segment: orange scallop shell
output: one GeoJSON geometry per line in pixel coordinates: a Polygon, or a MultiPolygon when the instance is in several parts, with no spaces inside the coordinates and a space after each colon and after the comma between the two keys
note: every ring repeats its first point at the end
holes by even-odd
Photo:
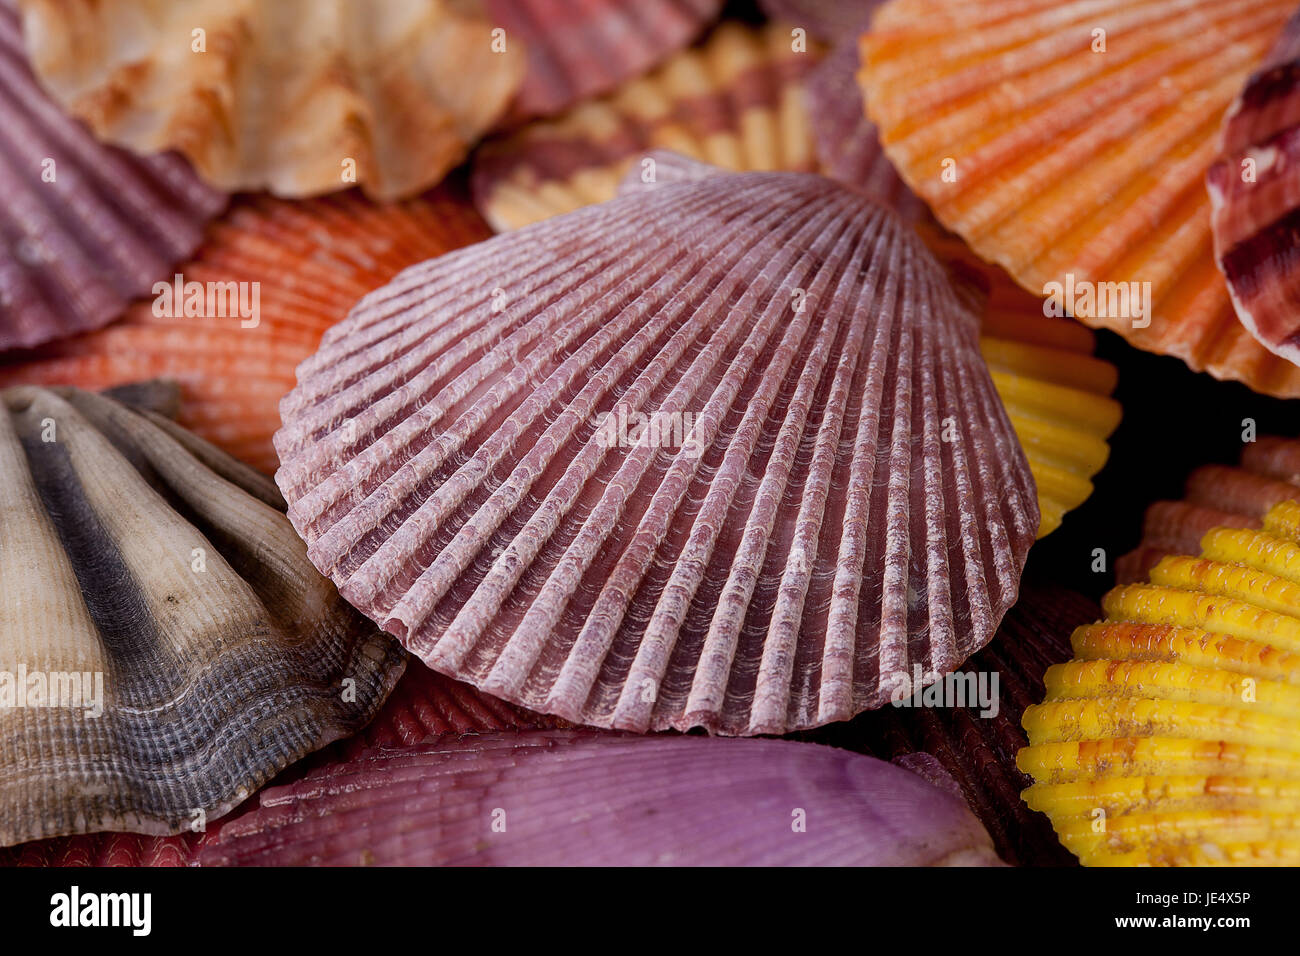
{"type": "Polygon", "coordinates": [[[1092,326],[1110,328],[1141,348],[1177,356],[1191,366],[1278,396],[1300,396],[1300,370],[1261,347],[1238,323],[1214,258],[1204,177],[1217,149],[1217,132],[1224,110],[1267,53],[1294,6],[1291,0],[1259,0],[1238,4],[1212,0],[1119,0],[1061,5],[1055,0],[960,4],[931,0],[893,0],[880,8],[860,44],[868,113],[879,128],[885,152],[942,223],[1036,294],[1058,292],[1074,315],[1092,326]]]}

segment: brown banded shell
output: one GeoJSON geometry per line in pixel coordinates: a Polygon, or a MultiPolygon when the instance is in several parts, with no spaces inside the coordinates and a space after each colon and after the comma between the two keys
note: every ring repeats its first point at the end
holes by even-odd
{"type": "Polygon", "coordinates": [[[357,183],[374,198],[394,199],[412,195],[440,181],[504,112],[524,78],[524,59],[494,51],[491,22],[475,4],[424,0],[246,0],[235,5],[221,0],[117,0],[109,5],[71,0],[19,0],[32,66],[49,92],[69,113],[85,121],[102,140],[145,154],[174,150],[184,153],[208,182],[228,191],[267,190],[289,198],[339,191],[357,183]]]}
{"type": "Polygon", "coordinates": [[[1300,324],[1295,303],[1300,300],[1300,166],[1300,11],[1287,24],[1264,65],[1250,78],[1226,115],[1221,136],[1220,157],[1206,175],[1213,211],[1213,230],[1217,257],[1241,322],[1267,348],[1294,363],[1300,364],[1300,324]]]}
{"type": "Polygon", "coordinates": [[[206,187],[182,159],[174,155],[140,158],[98,142],[82,124],[64,115],[36,81],[27,64],[18,17],[11,0],[0,0],[0,196],[0,350],[31,346],[106,325],[122,313],[131,299],[148,293],[154,282],[169,275],[172,265],[190,254],[202,238],[204,224],[225,206],[225,196],[206,187]]]}
{"type": "Polygon", "coordinates": [[[638,730],[702,726],[728,734],[774,733],[839,720],[880,704],[914,663],[945,673],[987,642],[1013,597],[1039,518],[1029,471],[978,351],[978,321],[919,239],[886,210],[827,179],[797,173],[719,175],[623,196],[416,266],[362,301],[299,369],[300,384],[282,403],[279,482],[312,559],[349,599],[432,667],[528,708],[585,723],[638,730]]]}
{"type": "Polygon", "coordinates": [[[308,563],[303,546],[283,516],[280,496],[268,480],[152,412],[74,389],[15,387],[0,392],[0,475],[8,492],[0,517],[0,750],[0,846],[61,835],[110,830],[163,834],[184,832],[223,815],[288,764],[362,726],[374,715],[404,668],[401,648],[348,607],[308,563]]]}
{"type": "Polygon", "coordinates": [[[1109,328],[1139,348],[1181,358],[1188,366],[1277,397],[1300,397],[1300,369],[1266,350],[1237,321],[1214,255],[1205,173],[1214,160],[1223,112],[1265,57],[1294,6],[1293,0],[1099,0],[1091,4],[1033,0],[1006,3],[953,3],[948,0],[891,0],[877,10],[860,50],[867,110],[895,167],[944,225],[962,236],[980,256],[1003,267],[1033,294],[1051,295],[1060,308],[1092,327],[1109,328]]]}
{"type": "Polygon", "coordinates": [[[678,53],[649,75],[630,80],[599,100],[584,102],[560,116],[527,125],[506,136],[486,142],[475,154],[472,182],[475,203],[493,228],[501,232],[611,198],[625,173],[634,166],[650,172],[643,162],[651,150],[666,149],[736,171],[774,170],[813,171],[815,162],[801,84],[820,56],[819,46],[811,42],[804,53],[793,49],[788,28],[773,24],[754,29],[728,20],[717,27],[700,46],[678,53]]]}
{"type": "Polygon", "coordinates": [[[694,40],[719,13],[723,0],[564,0],[483,0],[489,16],[506,31],[507,53],[511,42],[521,42],[528,62],[523,83],[511,110],[517,118],[553,114],[586,99],[606,93],[624,81],[643,74],[694,40]]]}

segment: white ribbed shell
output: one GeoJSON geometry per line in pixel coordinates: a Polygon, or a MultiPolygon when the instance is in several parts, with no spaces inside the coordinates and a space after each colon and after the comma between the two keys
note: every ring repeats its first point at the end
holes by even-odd
{"type": "Polygon", "coordinates": [[[886,701],[912,666],[947,672],[988,641],[1011,601],[1038,522],[1032,478],[977,349],[978,325],[924,245],[890,213],[829,180],[799,173],[720,175],[626,195],[418,265],[364,299],[299,369],[299,385],[282,403],[279,482],[311,558],[347,597],[431,666],[524,706],[591,724],[633,729],[700,726],[731,734],[776,733],[840,720],[886,701]],[[689,441],[654,443],[648,428],[611,447],[596,430],[604,412],[692,414],[689,441]]]}

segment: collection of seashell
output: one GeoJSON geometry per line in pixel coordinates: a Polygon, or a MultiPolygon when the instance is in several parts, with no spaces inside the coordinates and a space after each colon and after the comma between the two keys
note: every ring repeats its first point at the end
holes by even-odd
{"type": "Polygon", "coordinates": [[[1300,439],[1251,438],[1238,468],[1208,464],[1190,476],[1186,502],[1157,502],[1103,605],[1025,575],[1033,549],[1090,496],[1121,418],[1117,371],[1088,325],[1273,397],[1300,397],[1300,314],[1293,309],[1300,21],[1293,0],[1097,0],[1093,3],[767,0],[741,17],[721,0],[240,0],[0,0],[0,724],[0,863],[199,865],[404,864],[1251,864],[1300,862],[1296,753],[1300,640],[1300,439]],[[993,674],[992,698],[944,697],[993,674]],[[816,838],[790,841],[800,812],[817,816],[816,838]],[[481,806],[518,816],[498,840],[481,806]]]}

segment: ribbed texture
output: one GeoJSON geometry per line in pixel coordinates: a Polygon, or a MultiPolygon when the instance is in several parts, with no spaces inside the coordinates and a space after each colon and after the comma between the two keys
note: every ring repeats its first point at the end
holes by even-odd
{"type": "Polygon", "coordinates": [[[507,231],[614,196],[620,179],[653,149],[667,149],[735,171],[813,171],[815,164],[806,108],[802,101],[802,81],[821,53],[813,41],[805,53],[793,52],[789,29],[775,24],[753,29],[730,21],[718,27],[701,46],[679,53],[650,75],[628,82],[604,98],[580,106],[552,120],[533,123],[505,137],[487,142],[475,155],[472,184],[476,205],[497,231],[507,231]]]}
{"type": "Polygon", "coordinates": [[[148,293],[154,281],[167,277],[173,264],[191,253],[200,241],[205,223],[225,206],[225,196],[206,187],[176,155],[139,158],[97,142],[81,123],[66,117],[37,84],[26,62],[18,18],[10,0],[0,2],[0,169],[0,350],[34,345],[105,325],[122,314],[131,298],[148,293]]]}
{"type": "MultiPolygon", "coordinates": [[[[370,748],[412,746],[432,735],[463,734],[563,726],[561,721],[526,712],[439,674],[413,661],[372,721],[351,736],[335,742],[287,768],[271,782],[276,785],[295,781],[312,769],[355,758],[370,748]]],[[[219,821],[211,821],[205,832],[156,837],[127,833],[102,833],[35,841],[10,848],[0,847],[0,866],[190,866],[202,844],[212,841],[221,828],[256,807],[256,800],[247,802],[219,821]]]]}
{"type": "Polygon", "coordinates": [[[312,558],[349,599],[433,667],[532,709],[587,723],[630,729],[703,726],[731,734],[777,732],[841,719],[886,700],[897,672],[952,669],[987,641],[1011,601],[1039,519],[1029,472],[978,353],[977,322],[919,240],[886,211],[823,178],[793,174],[734,174],[626,196],[416,266],[364,300],[299,370],[300,386],[283,401],[278,480],[312,558]],[[662,428],[610,433],[619,418],[651,413],[662,428]]]}
{"type": "Polygon", "coordinates": [[[1294,363],[1300,363],[1300,322],[1294,304],[1300,300],[1300,155],[1300,16],[1298,12],[1286,26],[1263,67],[1252,76],[1230,109],[1224,123],[1219,160],[1210,169],[1207,179],[1212,204],[1215,250],[1239,317],[1247,329],[1267,348],[1294,363]]]}
{"type": "Polygon", "coordinates": [[[1116,575],[1119,584],[1141,580],[1158,561],[1167,555],[1195,553],[1204,534],[1214,527],[1258,528],[1265,513],[1278,502],[1300,499],[1300,440],[1258,435],[1256,441],[1245,444],[1239,466],[1209,465],[1198,468],[1189,476],[1182,501],[1158,501],[1147,509],[1138,548],[1116,560],[1116,575]]]}
{"type": "Polygon", "coordinates": [[[961,240],[941,230],[920,225],[921,235],[954,275],[961,288],[970,288],[979,300],[982,317],[981,351],[1025,453],[1035,481],[1041,515],[1040,538],[1057,529],[1066,514],[1086,501],[1093,491],[1092,480],[1110,458],[1107,440],[1119,423],[1123,408],[1110,396],[1117,384],[1117,368],[1093,355],[1094,334],[1069,319],[1044,316],[1043,300],[1022,290],[1001,268],[980,261],[961,240]]]}
{"type": "Polygon", "coordinates": [[[83,716],[93,702],[64,700],[60,706],[6,706],[0,710],[0,846],[57,835],[109,830],[162,834],[186,831],[201,809],[209,820],[223,815],[289,763],[363,726],[376,712],[405,666],[400,648],[339,599],[332,585],[313,570],[270,481],[158,416],[86,392],[19,387],[0,392],[0,475],[10,499],[0,518],[0,671],[15,674],[101,675],[103,715],[83,716]]]}
{"type": "Polygon", "coordinates": [[[524,78],[524,55],[504,55],[492,49],[492,23],[473,3],[420,0],[246,0],[237,4],[221,0],[118,0],[104,4],[72,0],[20,0],[32,65],[46,88],[69,113],[86,121],[100,139],[145,154],[176,150],[184,154],[208,182],[230,191],[268,190],[283,197],[301,197],[343,190],[356,183],[377,199],[403,199],[438,183],[504,113],[524,78]]]}
{"type": "Polygon", "coordinates": [[[1300,544],[1300,504],[1290,501],[1275,506],[1262,518],[1263,530],[1219,528],[1204,535],[1199,557],[1168,556],[1152,569],[1149,583],[1120,586],[1103,598],[1106,620],[1073,632],[1074,660],[1047,670],[1045,702],[1026,710],[1023,720],[1031,744],[1019,755],[1019,766],[1038,781],[1024,795],[1030,806],[1048,813],[1064,845],[1090,865],[1296,865],[1300,860],[1300,544]]]}
{"type": "Polygon", "coordinates": [[[263,196],[242,197],[210,233],[195,260],[176,268],[184,282],[257,284],[259,308],[254,327],[246,327],[241,315],[156,316],[152,301],[137,303],[112,328],[33,351],[10,355],[0,366],[0,384],[73,382],[90,389],[162,376],[183,385],[179,422],[248,463],[270,474],[278,464],[270,438],[280,423],[278,402],[293,387],[295,367],[315,350],[325,329],[342,319],[356,301],[410,265],[488,237],[489,230],[458,189],[444,187],[419,198],[396,204],[376,204],[353,192],[294,203],[263,196]]]}
{"type": "Polygon", "coordinates": [[[1295,4],[1290,0],[1099,0],[1033,0],[956,4],[941,0],[893,0],[880,8],[861,48],[868,113],[880,129],[885,152],[938,218],[1032,292],[1042,295],[1048,282],[1151,282],[1150,327],[1134,327],[1132,314],[1079,315],[1087,324],[1113,329],[1140,348],[1180,357],[1191,367],[1279,396],[1300,396],[1300,370],[1261,347],[1237,321],[1214,257],[1204,176],[1217,151],[1218,128],[1225,109],[1267,52],[1295,4]],[[1106,52],[1092,52],[1095,29],[1106,30],[1106,52]]]}
{"type": "Polygon", "coordinates": [[[769,865],[998,865],[989,838],[959,799],[906,770],[873,759],[810,744],[772,740],[730,741],[692,737],[633,738],[572,731],[456,737],[398,750],[373,750],[350,762],[314,772],[298,783],[263,792],[259,809],[230,824],[198,854],[201,865],[769,865]]]}
{"type": "Polygon", "coordinates": [[[960,692],[978,691],[979,683],[970,684],[970,674],[997,692],[995,715],[971,696],[963,703],[901,707],[889,705],[848,722],[807,733],[807,739],[843,747],[901,763],[919,753],[931,754],[989,833],[1001,858],[1011,865],[1074,865],[1075,858],[1061,846],[1047,818],[1026,806],[1019,794],[1032,781],[1016,767],[1016,754],[1027,743],[1020,721],[1025,708],[1044,698],[1043,674],[1049,666],[1067,661],[1071,653],[1067,635],[1077,626],[1095,621],[1100,613],[1096,602],[1064,588],[1026,581],[1016,604],[1009,610],[992,642],[961,668],[960,692]]]}
{"type": "Polygon", "coordinates": [[[491,20],[506,29],[508,43],[522,43],[528,60],[524,81],[512,107],[514,117],[546,115],[562,111],[581,101],[610,91],[623,82],[643,74],[694,40],[719,13],[723,0],[563,0],[483,0],[491,20]]]}

